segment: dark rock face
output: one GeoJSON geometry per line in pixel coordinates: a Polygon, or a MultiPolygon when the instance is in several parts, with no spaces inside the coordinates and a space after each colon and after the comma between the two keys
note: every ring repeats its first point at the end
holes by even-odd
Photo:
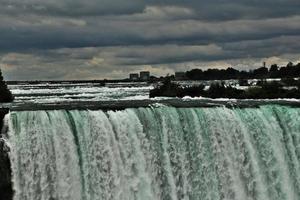
{"type": "Polygon", "coordinates": [[[3,79],[2,73],[0,69],[0,102],[2,103],[7,102],[11,102],[15,99],[14,98],[11,92],[8,88],[5,81],[3,79]]]}
{"type": "MultiPolygon", "coordinates": [[[[9,153],[9,149],[5,143],[5,142],[3,139],[2,132],[0,132],[0,199],[3,200],[12,200],[13,198],[13,194],[11,178],[11,174],[10,161],[8,153],[9,153]]],[[[3,119],[5,115],[6,113],[7,115],[8,111],[7,109],[0,109],[0,125],[1,131],[3,128],[3,119]]]]}

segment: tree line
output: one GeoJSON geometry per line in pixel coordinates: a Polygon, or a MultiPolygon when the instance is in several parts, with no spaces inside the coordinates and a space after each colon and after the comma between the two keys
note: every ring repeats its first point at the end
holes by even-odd
{"type": "Polygon", "coordinates": [[[0,102],[3,103],[9,102],[13,101],[14,98],[12,94],[8,88],[5,81],[4,81],[1,70],[0,71],[0,102]]]}
{"type": "Polygon", "coordinates": [[[204,70],[198,69],[193,69],[189,71],[185,72],[186,79],[191,80],[217,80],[240,79],[255,79],[278,78],[289,78],[300,77],[300,63],[296,64],[289,62],[286,66],[282,66],[280,67],[276,64],[270,65],[272,66],[268,69],[267,67],[261,67],[253,70],[245,71],[244,70],[240,71],[230,67],[226,69],[209,69],[202,71],[204,70]]]}
{"type": "Polygon", "coordinates": [[[296,80],[291,84],[295,86],[290,88],[286,88],[284,87],[292,83],[286,83],[285,80],[277,81],[273,81],[269,82],[263,81],[258,85],[253,87],[249,87],[244,90],[240,89],[227,85],[223,82],[215,82],[211,83],[210,87],[206,91],[204,85],[191,86],[187,87],[182,87],[178,84],[171,81],[170,77],[166,77],[162,84],[151,90],[149,96],[151,98],[163,96],[166,97],[179,97],[181,98],[185,96],[196,97],[219,98],[224,98],[247,99],[266,99],[289,98],[300,98],[300,82],[296,80]]]}

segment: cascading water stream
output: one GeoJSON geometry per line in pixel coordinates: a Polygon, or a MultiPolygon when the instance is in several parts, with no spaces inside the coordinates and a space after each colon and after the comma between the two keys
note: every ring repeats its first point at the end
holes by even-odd
{"type": "Polygon", "coordinates": [[[52,111],[33,111],[11,112],[6,119],[8,130],[14,190],[14,200],[100,200],[104,199],[127,200],[151,200],[155,199],[172,200],[190,199],[213,200],[300,200],[300,109],[281,106],[271,105],[258,108],[230,109],[222,107],[210,108],[176,108],[164,106],[147,108],[131,109],[120,111],[52,111]]]}

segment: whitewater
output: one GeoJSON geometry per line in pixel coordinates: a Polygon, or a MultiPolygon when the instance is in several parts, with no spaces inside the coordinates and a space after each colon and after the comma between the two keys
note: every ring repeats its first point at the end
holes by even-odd
{"type": "Polygon", "coordinates": [[[289,106],[268,105],[255,108],[228,108],[224,107],[200,108],[178,108],[166,106],[156,106],[141,108],[130,108],[118,111],[84,110],[67,110],[13,111],[8,114],[5,119],[5,125],[8,130],[6,134],[10,152],[14,192],[14,200],[100,200],[104,199],[127,200],[151,200],[155,199],[170,200],[196,199],[205,200],[296,200],[300,199],[300,108],[293,108],[289,106]]]}

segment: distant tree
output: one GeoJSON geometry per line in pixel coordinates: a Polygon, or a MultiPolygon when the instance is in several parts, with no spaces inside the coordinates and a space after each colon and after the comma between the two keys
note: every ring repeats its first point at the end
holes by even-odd
{"type": "Polygon", "coordinates": [[[217,69],[209,69],[205,71],[204,71],[203,75],[204,75],[205,80],[214,80],[219,79],[219,70],[217,69]]]}
{"type": "Polygon", "coordinates": [[[178,88],[179,90],[179,85],[172,82],[172,77],[168,76],[167,76],[163,79],[162,83],[163,84],[159,86],[154,88],[155,89],[150,90],[150,92],[149,96],[152,98],[158,96],[162,96],[175,97],[177,96],[178,88]]]}
{"type": "Polygon", "coordinates": [[[260,68],[253,70],[253,73],[254,77],[259,78],[266,78],[268,74],[268,68],[264,67],[260,67],[260,68]]]}
{"type": "Polygon", "coordinates": [[[296,64],[295,66],[292,62],[288,62],[287,66],[280,67],[276,64],[271,65],[270,70],[269,69],[265,67],[261,67],[253,70],[247,71],[239,71],[235,69],[230,67],[225,70],[223,69],[208,69],[203,71],[200,69],[193,69],[189,71],[186,72],[186,77],[190,80],[217,80],[240,79],[251,79],[255,78],[255,79],[278,78],[289,78],[300,77],[300,63],[296,64]]]}
{"type": "Polygon", "coordinates": [[[278,68],[279,68],[277,64],[273,64],[273,66],[272,64],[269,71],[272,73],[274,73],[278,72],[278,68]]]}
{"type": "Polygon", "coordinates": [[[279,77],[283,78],[286,77],[286,78],[299,77],[300,75],[300,67],[297,65],[295,65],[291,62],[289,62],[286,67],[281,67],[279,70],[279,77]]]}
{"type": "Polygon", "coordinates": [[[288,68],[286,67],[281,67],[279,70],[279,76],[282,77],[287,77],[289,73],[288,72],[288,68]]]}
{"type": "Polygon", "coordinates": [[[225,83],[221,82],[222,83],[212,83],[209,88],[205,95],[206,97],[213,98],[240,98],[241,95],[243,95],[244,91],[236,88],[234,88],[230,86],[225,86],[225,83]]]}
{"type": "Polygon", "coordinates": [[[0,69],[0,102],[4,103],[5,102],[9,102],[13,101],[14,97],[13,99],[13,96],[10,91],[7,87],[7,86],[4,80],[3,79],[2,73],[0,69]]]}
{"type": "Polygon", "coordinates": [[[295,65],[291,62],[289,62],[286,67],[293,67],[295,65]]]}
{"type": "Polygon", "coordinates": [[[204,78],[203,75],[203,71],[200,69],[192,69],[191,71],[187,71],[186,73],[186,77],[191,80],[202,80],[204,78]]]}
{"type": "Polygon", "coordinates": [[[300,75],[300,63],[298,63],[298,64],[294,66],[295,70],[295,76],[299,77],[300,75]]]}
{"type": "Polygon", "coordinates": [[[277,78],[279,75],[279,68],[277,64],[272,64],[274,65],[271,65],[269,72],[271,78],[277,78]]]}
{"type": "Polygon", "coordinates": [[[0,81],[1,83],[5,80],[3,78],[1,68],[0,70],[0,81]]]}
{"type": "Polygon", "coordinates": [[[272,73],[278,72],[278,68],[279,68],[277,64],[273,64],[273,66],[272,64],[269,71],[272,73]]]}
{"type": "Polygon", "coordinates": [[[227,78],[231,79],[235,79],[238,78],[239,72],[239,71],[233,68],[230,67],[226,69],[226,72],[227,78]]]}
{"type": "Polygon", "coordinates": [[[249,76],[249,72],[245,71],[240,71],[239,74],[239,79],[246,79],[251,78],[249,76]]]}
{"type": "Polygon", "coordinates": [[[194,86],[186,87],[184,88],[177,84],[173,82],[172,81],[170,76],[168,76],[162,81],[162,85],[158,86],[151,90],[150,91],[149,95],[150,97],[151,98],[159,96],[178,97],[190,96],[193,97],[198,96],[202,96],[204,89],[205,86],[203,85],[194,86]]]}

